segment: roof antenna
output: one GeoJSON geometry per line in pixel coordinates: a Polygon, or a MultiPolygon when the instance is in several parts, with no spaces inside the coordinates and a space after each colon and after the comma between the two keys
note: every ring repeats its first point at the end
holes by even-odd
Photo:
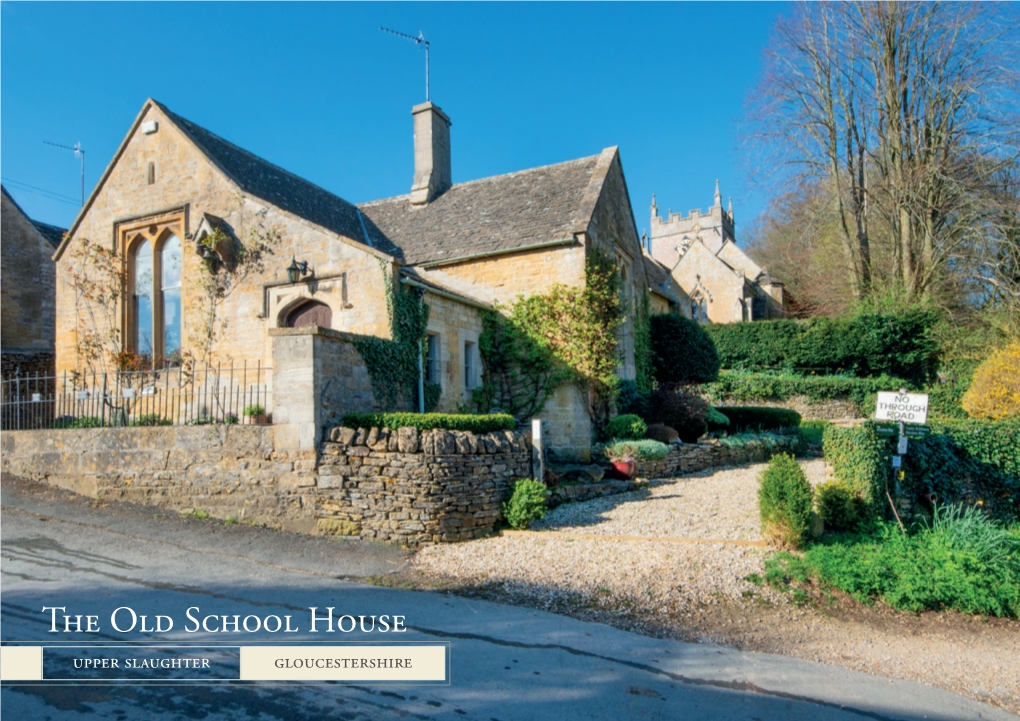
{"type": "Polygon", "coordinates": [[[393,30],[381,27],[380,30],[408,39],[417,44],[419,48],[423,45],[426,52],[426,102],[429,102],[429,47],[430,43],[425,39],[422,31],[419,32],[419,36],[415,37],[393,30]]]}
{"type": "Polygon", "coordinates": [[[85,179],[84,174],[84,156],[85,152],[81,147],[80,141],[76,143],[74,147],[67,146],[47,141],[42,141],[46,144],[59,148],[72,151],[81,159],[81,200],[82,208],[84,205],[85,179]]]}

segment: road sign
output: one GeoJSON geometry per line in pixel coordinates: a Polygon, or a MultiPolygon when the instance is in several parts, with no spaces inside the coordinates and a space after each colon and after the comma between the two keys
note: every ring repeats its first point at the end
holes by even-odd
{"type": "Polygon", "coordinates": [[[904,455],[907,453],[908,445],[908,438],[905,436],[900,436],[898,442],[897,454],[904,455]]]}
{"type": "Polygon", "coordinates": [[[922,424],[926,422],[928,409],[928,394],[888,392],[879,392],[877,402],[875,419],[897,421],[907,423],[922,424]]]}
{"type": "Polygon", "coordinates": [[[902,457],[898,455],[892,457],[892,467],[895,469],[901,467],[902,463],[902,457]]]}
{"type": "Polygon", "coordinates": [[[898,434],[898,426],[894,425],[876,425],[875,430],[876,434],[882,436],[894,436],[898,434]]]}
{"type": "Polygon", "coordinates": [[[922,438],[931,435],[931,428],[923,425],[905,425],[904,431],[906,436],[910,438],[922,438]]]}

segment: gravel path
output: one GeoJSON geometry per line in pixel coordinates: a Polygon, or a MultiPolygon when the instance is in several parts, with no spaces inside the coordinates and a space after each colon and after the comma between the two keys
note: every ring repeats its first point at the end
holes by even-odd
{"type": "MultiPolygon", "coordinates": [[[[735,540],[761,540],[760,523],[757,506],[758,476],[766,464],[756,464],[751,466],[706,470],[688,477],[651,481],[649,489],[559,506],[532,526],[533,530],[551,530],[589,534],[620,535],[665,538],[697,538],[735,540]]],[[[824,459],[814,459],[800,464],[814,487],[827,479],[824,459]]]]}
{"type": "MultiPolygon", "coordinates": [[[[414,558],[411,569],[425,578],[450,579],[492,590],[493,599],[607,622],[644,633],[734,644],[741,649],[783,654],[882,675],[933,684],[1020,713],[1020,622],[998,618],[989,623],[961,614],[924,614],[919,617],[878,607],[870,610],[850,601],[834,607],[793,605],[790,596],[743,581],[748,574],[762,572],[767,549],[712,543],[680,543],[572,537],[534,533],[424,548],[414,558]]],[[[557,507],[532,529],[592,535],[738,540],[760,540],[757,506],[757,477],[764,464],[710,470],[687,477],[652,481],[649,489],[557,507]]],[[[812,486],[823,482],[827,475],[823,459],[801,462],[812,486]]]]}

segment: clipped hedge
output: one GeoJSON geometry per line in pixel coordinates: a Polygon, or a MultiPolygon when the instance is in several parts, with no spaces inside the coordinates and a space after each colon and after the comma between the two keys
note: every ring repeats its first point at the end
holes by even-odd
{"type": "Polygon", "coordinates": [[[655,380],[661,383],[701,383],[715,381],[720,367],[720,360],[711,336],[706,331],[704,325],[674,313],[650,316],[650,322],[655,380]]]}
{"type": "Polygon", "coordinates": [[[797,412],[792,410],[779,408],[744,406],[722,406],[717,409],[729,420],[728,424],[717,423],[709,419],[708,425],[709,431],[719,431],[724,430],[733,433],[739,433],[746,430],[769,430],[779,428],[788,428],[799,427],[801,420],[801,415],[797,412]]]}
{"type": "Polygon", "coordinates": [[[812,403],[836,399],[845,399],[856,403],[861,409],[862,414],[869,415],[875,410],[876,394],[880,391],[896,390],[907,384],[902,379],[886,375],[873,378],[857,378],[845,376],[801,376],[788,373],[762,372],[720,371],[718,381],[700,387],[714,404],[724,400],[748,401],[761,400],[786,400],[793,396],[803,395],[812,403]]]}
{"type": "Polygon", "coordinates": [[[480,434],[496,431],[511,430],[516,429],[516,420],[512,415],[506,414],[472,415],[468,414],[418,413],[399,412],[395,413],[347,413],[342,420],[342,426],[354,428],[386,427],[392,429],[404,427],[412,427],[422,431],[438,429],[465,431],[480,434]]]}
{"type": "Polygon", "coordinates": [[[705,327],[713,340],[722,368],[787,368],[820,371],[825,373],[850,372],[859,377],[877,376],[884,373],[901,376],[922,384],[932,377],[937,347],[932,331],[938,320],[938,313],[918,310],[896,314],[863,314],[850,317],[763,321],[752,323],[712,324],[705,327]]]}
{"type": "MultiPolygon", "coordinates": [[[[910,439],[908,452],[903,461],[904,479],[899,482],[901,496],[926,501],[933,493],[942,504],[958,501],[968,485],[994,514],[1004,518],[1020,518],[1020,424],[1020,420],[993,422],[972,420],[968,421],[935,421],[929,424],[933,433],[924,439],[910,439]]],[[[832,467],[834,476],[860,493],[874,512],[884,515],[886,485],[891,479],[891,459],[894,449],[895,437],[881,437],[875,434],[875,424],[870,421],[855,427],[828,426],[824,431],[823,446],[827,463],[832,467]]]]}
{"type": "Polygon", "coordinates": [[[636,440],[644,437],[648,428],[646,423],[639,416],[632,414],[621,414],[612,419],[607,426],[606,431],[606,438],[613,439],[636,440]]]}

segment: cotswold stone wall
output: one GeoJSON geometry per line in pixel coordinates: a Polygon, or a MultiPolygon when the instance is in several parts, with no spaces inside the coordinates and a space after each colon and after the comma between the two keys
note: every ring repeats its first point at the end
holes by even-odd
{"type": "Polygon", "coordinates": [[[2,472],[40,481],[105,501],[144,503],[174,510],[200,509],[215,517],[261,523],[297,532],[364,537],[414,546],[476,538],[493,531],[514,480],[531,476],[530,438],[524,433],[503,432],[481,435],[444,431],[334,429],[332,440],[311,451],[280,450],[275,435],[281,430],[273,426],[208,425],[196,426],[42,430],[4,432],[1,441],[2,472]]]}
{"type": "Polygon", "coordinates": [[[653,461],[638,461],[637,466],[637,477],[654,478],[691,474],[708,468],[766,462],[774,452],[783,452],[783,448],[773,452],[761,444],[753,443],[743,448],[731,449],[714,440],[691,444],[673,443],[666,458],[653,461]]]}
{"type": "Polygon", "coordinates": [[[803,418],[809,420],[815,419],[826,420],[845,420],[861,418],[863,414],[858,404],[848,399],[833,399],[814,401],[803,395],[795,395],[783,400],[755,400],[740,401],[725,398],[714,404],[725,414],[725,405],[742,406],[755,406],[790,409],[800,413],[803,418]]]}
{"type": "Polygon", "coordinates": [[[420,432],[412,428],[390,430],[337,428],[331,434],[332,441],[324,443],[319,464],[315,513],[320,533],[387,540],[415,546],[477,538],[491,533],[502,514],[502,503],[508,498],[513,480],[531,476],[531,453],[528,435],[508,431],[477,435],[471,433],[439,430],[420,432]]]}

